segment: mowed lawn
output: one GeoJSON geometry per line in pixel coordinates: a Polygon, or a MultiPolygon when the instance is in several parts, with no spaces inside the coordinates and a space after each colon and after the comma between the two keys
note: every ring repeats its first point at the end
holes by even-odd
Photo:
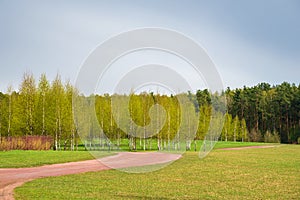
{"type": "MultiPolygon", "coordinates": [[[[50,164],[62,163],[85,160],[94,159],[94,156],[101,157],[111,155],[114,153],[114,150],[109,152],[105,151],[93,152],[93,157],[88,151],[51,151],[53,150],[45,151],[28,151],[16,150],[14,151],[0,151],[0,168],[15,168],[28,167],[32,167],[50,164]]],[[[271,144],[262,143],[240,142],[218,142],[214,148],[237,147],[243,146],[264,145],[273,145],[271,144]]],[[[201,143],[202,142],[198,142],[197,151],[200,149],[201,143]]],[[[138,151],[143,151],[142,149],[138,151]]],[[[129,141],[124,141],[127,142],[129,141]]],[[[124,144],[126,147],[125,143],[124,144]]]]}
{"type": "MultiPolygon", "coordinates": [[[[31,167],[45,165],[50,164],[63,163],[77,161],[87,160],[94,159],[94,157],[87,151],[34,151],[30,151],[14,150],[16,151],[11,151],[1,152],[0,150],[0,168],[12,168],[31,167]]],[[[100,154],[99,152],[99,157],[105,156],[107,155],[111,155],[111,153],[101,152],[100,154]]]]}
{"type": "Polygon", "coordinates": [[[45,178],[26,183],[15,190],[15,195],[16,199],[124,199],[300,199],[300,145],[280,145],[273,148],[257,149],[231,150],[225,150],[217,149],[211,152],[205,159],[198,159],[198,152],[186,152],[182,158],[167,167],[155,172],[140,174],[132,174],[121,172],[117,170],[112,170],[65,176],[45,178]]]}

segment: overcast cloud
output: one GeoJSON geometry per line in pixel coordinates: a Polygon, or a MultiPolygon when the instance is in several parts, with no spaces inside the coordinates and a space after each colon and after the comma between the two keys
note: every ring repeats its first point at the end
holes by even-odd
{"type": "Polygon", "coordinates": [[[116,34],[133,29],[144,27],[161,27],[176,30],[192,38],[203,47],[214,62],[223,80],[225,87],[229,86],[234,88],[246,85],[252,86],[260,82],[268,82],[272,84],[278,84],[284,81],[299,84],[300,66],[300,1],[196,1],[156,0],[148,1],[144,0],[96,1],[40,1],[28,0],[24,1],[8,0],[0,0],[0,91],[6,91],[8,84],[12,84],[14,89],[18,89],[24,72],[29,71],[33,73],[37,80],[42,72],[51,80],[59,73],[64,81],[68,79],[74,82],[80,67],[91,51],[103,41],[116,34]]]}

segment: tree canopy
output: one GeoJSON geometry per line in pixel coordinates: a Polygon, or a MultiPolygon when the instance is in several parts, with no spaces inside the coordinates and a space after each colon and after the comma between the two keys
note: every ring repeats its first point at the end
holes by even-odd
{"type": "Polygon", "coordinates": [[[211,92],[207,89],[173,95],[166,95],[150,93],[145,93],[125,95],[117,94],[112,95],[104,94],[95,94],[87,97],[82,94],[68,82],[63,83],[59,75],[50,83],[45,74],[41,75],[37,84],[32,74],[25,73],[22,82],[18,91],[14,91],[10,85],[5,94],[0,93],[0,143],[2,137],[39,135],[44,136],[52,136],[54,141],[52,145],[54,149],[64,149],[69,148],[74,151],[79,141],[79,135],[84,137],[82,142],[89,143],[91,148],[96,146],[103,147],[110,145],[120,148],[121,140],[127,138],[130,150],[136,150],[138,141],[144,150],[153,148],[152,142],[156,141],[158,149],[178,149],[182,148],[191,149],[191,145],[194,140],[203,140],[209,132],[215,132],[213,136],[220,140],[229,141],[262,141],[271,142],[294,143],[300,138],[300,85],[291,84],[286,82],[272,86],[267,83],[261,83],[255,86],[232,89],[228,88],[220,94],[211,92]],[[91,112],[96,112],[95,117],[86,116],[86,107],[91,112]],[[80,103],[74,109],[74,95],[80,103]],[[221,123],[221,129],[216,129],[211,125],[221,123]],[[180,100],[180,95],[186,97],[186,102],[180,100]],[[181,141],[186,141],[183,147],[181,141]],[[75,116],[73,110],[78,111],[75,116]]]}

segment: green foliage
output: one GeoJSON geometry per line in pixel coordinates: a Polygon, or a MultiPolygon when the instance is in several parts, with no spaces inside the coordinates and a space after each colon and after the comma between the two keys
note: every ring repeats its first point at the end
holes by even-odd
{"type": "Polygon", "coordinates": [[[280,143],[280,138],[279,134],[275,132],[273,133],[272,133],[269,131],[267,131],[264,136],[264,142],[271,143],[280,143]]]}
{"type": "Polygon", "coordinates": [[[21,132],[26,135],[34,135],[34,132],[36,127],[36,123],[34,123],[34,118],[36,99],[36,89],[35,80],[32,74],[26,73],[25,72],[21,85],[20,90],[20,94],[19,107],[21,115],[19,115],[20,121],[18,122],[21,122],[19,129],[20,127],[20,132],[21,132]]]}
{"type": "Polygon", "coordinates": [[[42,74],[37,85],[31,73],[25,73],[18,93],[9,86],[6,94],[0,94],[0,137],[36,135],[49,136],[53,137],[53,147],[57,150],[78,150],[79,136],[88,144],[90,149],[111,148],[120,148],[122,139],[128,138],[128,148],[136,151],[138,146],[145,150],[154,150],[152,144],[155,139],[158,150],[185,148],[189,150],[194,139],[203,140],[207,137],[215,138],[221,133],[219,139],[223,141],[276,141],[295,143],[300,135],[300,86],[284,82],[280,85],[272,86],[266,83],[261,83],[256,86],[233,90],[229,88],[220,94],[211,92],[206,89],[197,91],[195,95],[191,92],[169,96],[151,93],[147,93],[124,95],[117,94],[111,95],[92,95],[88,97],[80,94],[69,82],[63,83],[59,75],[50,84],[45,74],[42,74]],[[186,146],[182,147],[181,141],[185,142],[186,146]],[[226,111],[225,99],[227,103],[228,110],[226,111]],[[95,109],[96,116],[91,115],[95,109]],[[72,115],[76,110],[76,116],[72,115]]]}
{"type": "Polygon", "coordinates": [[[261,83],[253,87],[245,87],[241,89],[230,90],[229,88],[225,92],[228,105],[228,111],[233,117],[237,116],[241,119],[245,119],[247,125],[247,129],[251,130],[250,135],[255,138],[251,140],[262,140],[262,139],[267,131],[276,132],[279,134],[281,143],[291,143],[296,142],[299,132],[300,112],[300,85],[290,84],[284,81],[281,85],[272,86],[267,83],[261,83]],[[259,136],[261,132],[262,136],[259,136]]]}
{"type": "Polygon", "coordinates": [[[197,133],[197,139],[201,139],[202,140],[204,139],[206,134],[208,131],[210,123],[211,117],[212,107],[208,105],[204,105],[200,107],[199,117],[199,121],[197,133]]]}

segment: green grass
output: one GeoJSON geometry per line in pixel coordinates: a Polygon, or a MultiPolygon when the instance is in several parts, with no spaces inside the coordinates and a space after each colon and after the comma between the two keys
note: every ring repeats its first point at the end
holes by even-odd
{"type": "Polygon", "coordinates": [[[214,149],[227,148],[239,147],[254,146],[263,146],[272,145],[270,146],[279,145],[276,143],[272,143],[256,142],[228,142],[220,141],[218,142],[217,142],[214,148],[214,149]]]}
{"type": "MultiPolygon", "coordinates": [[[[51,151],[53,150],[47,151],[27,151],[18,150],[14,151],[0,151],[0,168],[12,168],[31,167],[44,165],[49,164],[62,163],[76,161],[86,160],[95,158],[87,151],[51,151]]],[[[269,145],[271,144],[262,143],[240,142],[219,142],[215,145],[215,149],[221,148],[232,147],[250,146],[263,145],[269,145]]],[[[101,157],[106,155],[110,155],[116,150],[112,150],[110,154],[102,151],[102,152],[93,151],[93,155],[95,155],[101,157]]],[[[201,145],[201,141],[198,141],[197,148],[198,152],[201,145]]],[[[137,151],[143,152],[143,150],[138,149],[137,151]]],[[[194,151],[194,147],[192,144],[192,151],[194,151]]],[[[81,148],[84,149],[84,147],[81,148]]]]}
{"type": "MultiPolygon", "coordinates": [[[[214,148],[216,149],[221,148],[238,147],[251,146],[273,145],[277,145],[273,143],[255,142],[237,142],[227,141],[229,142],[222,141],[218,141],[215,146],[214,148]]],[[[120,145],[120,149],[124,151],[129,151],[128,140],[129,139],[122,139],[120,145]]],[[[139,138],[138,140],[137,138],[136,147],[138,149],[134,150],[137,152],[141,152],[144,151],[143,148],[143,139],[140,146],[140,144],[139,138]]],[[[151,151],[157,151],[157,141],[156,139],[152,139],[151,144],[151,151]]],[[[199,140],[198,139],[196,147],[196,151],[199,151],[203,141],[199,140]]],[[[149,151],[150,151],[150,140],[148,139],[147,141],[146,150],[149,151]]],[[[116,151],[118,150],[116,144],[113,144],[115,145],[111,147],[111,151],[116,151]]],[[[192,142],[191,147],[191,151],[194,151],[195,149],[195,144],[196,143],[192,142]]],[[[185,142],[181,142],[181,147],[184,148],[185,148],[185,142]]],[[[108,151],[108,147],[105,147],[106,148],[102,150],[108,151]]],[[[171,148],[170,151],[172,149],[172,145],[171,144],[171,148]]],[[[89,149],[89,147],[86,148],[89,149]]],[[[85,147],[80,147],[83,148],[85,147]]]]}
{"type": "Polygon", "coordinates": [[[203,159],[198,159],[198,152],[188,152],[179,160],[161,170],[149,173],[141,174],[130,174],[114,170],[95,172],[57,177],[52,177],[35,180],[27,183],[15,190],[15,195],[16,199],[104,199],[252,199],[299,199],[300,195],[300,145],[280,145],[274,148],[258,149],[251,149],[226,151],[219,149],[212,151],[208,156],[203,159]]]}
{"type": "MultiPolygon", "coordinates": [[[[95,158],[87,151],[27,151],[17,150],[15,151],[0,151],[0,168],[15,168],[28,167],[39,166],[49,164],[62,163],[69,162],[87,160],[95,158]]],[[[100,156],[111,155],[107,153],[102,153],[98,155],[100,156]]]]}

